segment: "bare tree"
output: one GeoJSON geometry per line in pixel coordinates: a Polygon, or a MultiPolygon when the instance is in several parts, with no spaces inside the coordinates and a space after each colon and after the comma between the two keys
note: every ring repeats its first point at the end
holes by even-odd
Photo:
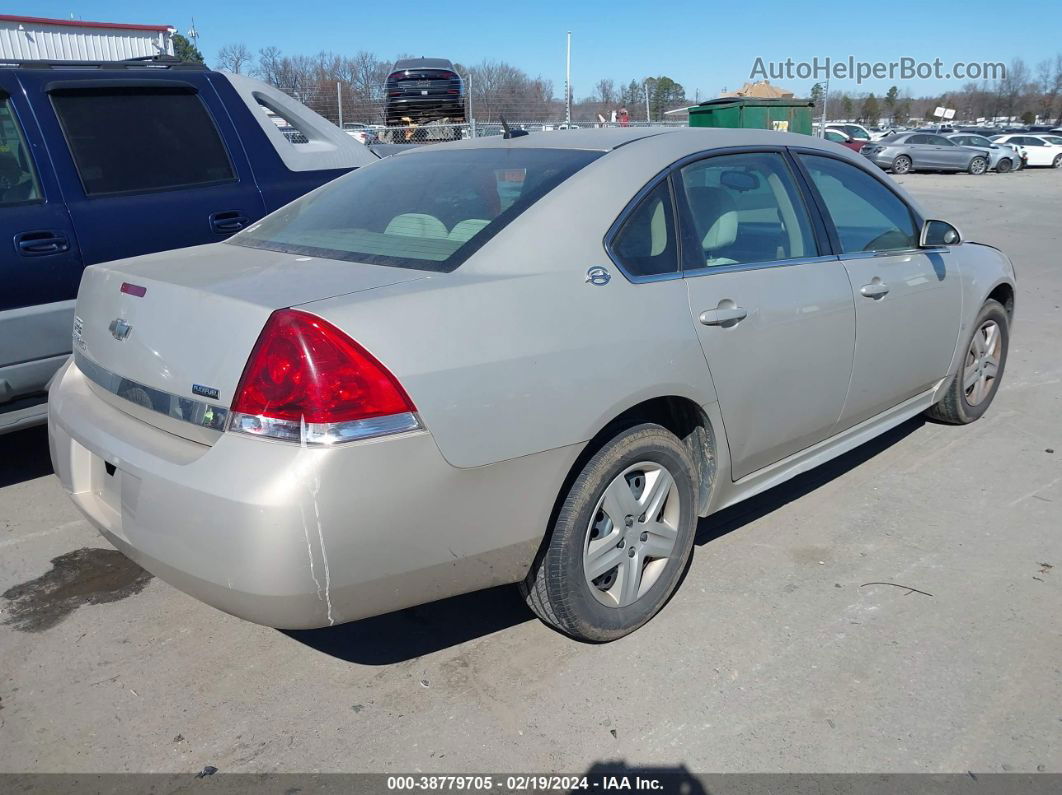
{"type": "Polygon", "coordinates": [[[253,63],[253,55],[246,45],[242,43],[226,44],[218,50],[217,68],[241,75],[245,69],[249,69],[253,63]]]}

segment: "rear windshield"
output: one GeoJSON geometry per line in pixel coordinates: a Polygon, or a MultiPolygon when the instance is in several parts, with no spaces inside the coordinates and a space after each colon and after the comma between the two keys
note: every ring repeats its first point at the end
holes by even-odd
{"type": "Polygon", "coordinates": [[[334,259],[445,272],[453,270],[528,207],[582,167],[601,156],[601,152],[556,149],[492,148],[423,151],[392,157],[353,172],[292,203],[228,240],[233,244],[334,259]]]}

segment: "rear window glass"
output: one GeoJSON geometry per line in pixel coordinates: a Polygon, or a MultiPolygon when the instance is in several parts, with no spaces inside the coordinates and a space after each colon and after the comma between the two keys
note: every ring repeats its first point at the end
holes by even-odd
{"type": "Polygon", "coordinates": [[[529,206],[602,153],[581,150],[485,148],[423,151],[391,157],[353,172],[292,203],[227,241],[233,244],[327,258],[438,271],[451,271],[529,206]]]}
{"type": "Polygon", "coordinates": [[[182,90],[129,88],[99,90],[93,89],[52,92],[52,100],[86,194],[93,195],[152,191],[230,181],[235,178],[230,160],[212,119],[196,93],[182,90]]]}

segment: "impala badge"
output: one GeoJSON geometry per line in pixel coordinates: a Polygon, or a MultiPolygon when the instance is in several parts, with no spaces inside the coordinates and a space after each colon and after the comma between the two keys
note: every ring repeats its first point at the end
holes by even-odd
{"type": "Polygon", "coordinates": [[[109,329],[113,337],[118,341],[123,341],[129,336],[132,327],[121,318],[117,318],[109,324],[109,329]]]}

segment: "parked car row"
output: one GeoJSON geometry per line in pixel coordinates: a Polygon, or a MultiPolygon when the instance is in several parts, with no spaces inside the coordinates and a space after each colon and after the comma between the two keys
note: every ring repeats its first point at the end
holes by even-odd
{"type": "Polygon", "coordinates": [[[379,157],[293,98],[259,81],[161,58],[148,61],[76,63],[30,62],[0,65],[0,237],[8,248],[0,260],[0,434],[45,420],[45,384],[70,354],[74,300],[85,265],[222,240],[305,193],[356,167],[376,161],[379,157]]]}
{"type": "Polygon", "coordinates": [[[1026,167],[1039,166],[1062,168],[1062,138],[1050,136],[1000,135],[989,138],[969,133],[954,133],[943,135],[915,131],[891,135],[863,146],[860,153],[882,168],[897,174],[905,174],[915,171],[963,171],[977,175],[993,170],[1004,173],[1026,167]]]}

